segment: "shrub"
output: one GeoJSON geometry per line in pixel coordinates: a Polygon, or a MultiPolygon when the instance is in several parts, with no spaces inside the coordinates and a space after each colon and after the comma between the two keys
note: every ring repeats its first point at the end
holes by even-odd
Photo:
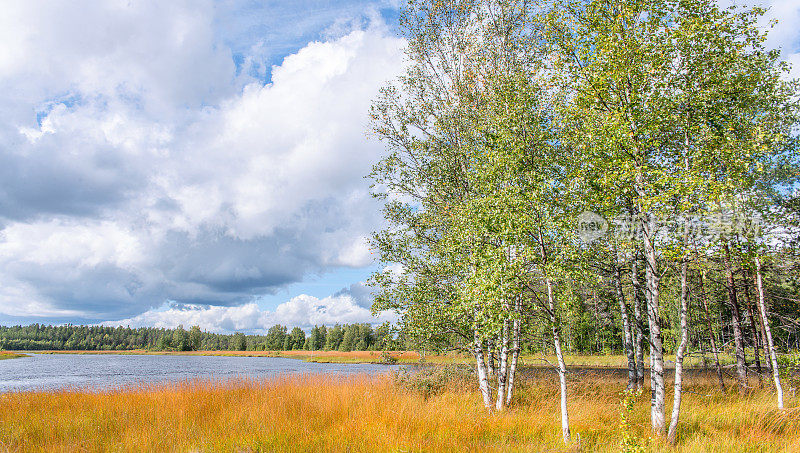
{"type": "Polygon", "coordinates": [[[395,384],[405,389],[415,391],[420,393],[427,398],[441,393],[449,387],[471,387],[474,376],[474,371],[471,366],[459,364],[451,364],[449,365],[414,367],[404,367],[393,373],[393,377],[395,384]]]}
{"type": "Polygon", "coordinates": [[[790,391],[797,388],[800,381],[800,352],[795,352],[789,354],[778,356],[778,367],[781,379],[788,385],[790,391]]]}
{"type": "Polygon", "coordinates": [[[380,359],[380,363],[392,365],[396,364],[398,361],[397,357],[393,356],[388,352],[387,351],[383,351],[380,356],[379,361],[380,359]]]}
{"type": "Polygon", "coordinates": [[[646,450],[641,439],[633,433],[632,434],[630,420],[632,417],[636,401],[642,395],[642,390],[637,390],[629,389],[622,392],[622,399],[621,404],[619,429],[622,437],[620,441],[620,450],[625,453],[642,453],[646,450]]]}

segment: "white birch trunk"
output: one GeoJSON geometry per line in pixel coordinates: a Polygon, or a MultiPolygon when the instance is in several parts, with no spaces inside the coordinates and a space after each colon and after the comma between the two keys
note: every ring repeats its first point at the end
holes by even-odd
{"type": "MultiPolygon", "coordinates": [[[[757,318],[759,322],[759,326],[762,340],[762,344],[764,359],[765,366],[769,367],[772,371],[770,356],[770,352],[769,347],[767,343],[765,327],[764,321],[760,315],[760,307],[756,301],[757,318]]],[[[755,288],[756,294],[756,298],[758,298],[758,288],[756,284],[755,288]]],[[[752,277],[748,274],[747,276],[748,280],[752,277]]],[[[755,281],[755,276],[753,276],[753,280],[755,281]]]]}
{"type": "Polygon", "coordinates": [[[663,348],[660,328],[659,309],[659,279],[657,271],[657,259],[654,245],[652,241],[655,234],[652,216],[649,216],[643,236],[646,267],[645,271],[647,300],[648,304],[647,311],[650,335],[651,377],[651,425],[654,432],[660,435],[664,433],[665,425],[665,394],[663,348]]]}
{"type": "Polygon", "coordinates": [[[766,312],[766,308],[763,287],[760,258],[756,253],[755,259],[756,271],[756,280],[758,295],[758,301],[760,316],[762,322],[764,326],[765,334],[765,341],[768,345],[769,355],[772,371],[774,383],[776,388],[778,408],[782,410],[784,406],[783,391],[780,379],[775,350],[766,312]]]}
{"type": "Polygon", "coordinates": [[[492,409],[492,398],[487,373],[486,366],[484,360],[482,341],[477,331],[474,334],[474,354],[476,361],[476,368],[478,381],[483,400],[484,406],[488,409],[492,409]]]}
{"type": "Polygon", "coordinates": [[[495,356],[496,346],[495,342],[491,337],[487,341],[487,347],[486,356],[488,376],[490,379],[495,377],[495,356]]]}
{"type": "Polygon", "coordinates": [[[644,337],[640,298],[640,284],[638,276],[637,254],[635,252],[631,263],[632,297],[632,301],[634,314],[635,332],[635,354],[637,378],[637,391],[643,387],[644,380],[643,341],[644,337]]]}
{"type": "Polygon", "coordinates": [[[567,401],[566,368],[560,344],[559,330],[557,324],[557,319],[555,313],[555,302],[550,279],[546,277],[546,284],[551,321],[554,348],[558,363],[558,370],[560,385],[560,395],[561,423],[563,440],[565,444],[569,444],[570,440],[570,433],[567,401]]]}
{"type": "Polygon", "coordinates": [[[499,352],[499,361],[497,375],[497,395],[495,405],[496,411],[501,411],[505,409],[506,387],[508,368],[508,319],[506,318],[503,323],[502,333],[500,337],[499,352]]]}
{"type": "Polygon", "coordinates": [[[675,367],[674,394],[673,405],[670,424],[668,431],[668,442],[674,445],[676,440],[677,428],[679,420],[682,392],[683,365],[684,355],[687,347],[688,339],[688,325],[687,321],[688,311],[688,301],[689,293],[687,281],[688,263],[684,258],[681,268],[681,287],[680,310],[680,324],[681,338],[679,346],[676,352],[675,367]]]}
{"type": "Polygon", "coordinates": [[[515,380],[516,369],[520,351],[521,313],[521,300],[518,296],[515,307],[516,316],[513,323],[513,329],[512,336],[513,346],[510,366],[508,374],[508,379],[506,401],[506,406],[510,405],[513,395],[515,380]]]}
{"type": "Polygon", "coordinates": [[[561,419],[562,435],[565,445],[569,445],[570,439],[569,418],[568,413],[567,398],[566,375],[566,368],[560,344],[559,329],[557,323],[555,299],[552,288],[552,283],[547,273],[547,257],[541,230],[538,232],[539,244],[543,266],[543,271],[546,287],[553,339],[554,348],[558,363],[558,370],[560,385],[560,399],[561,419]]]}

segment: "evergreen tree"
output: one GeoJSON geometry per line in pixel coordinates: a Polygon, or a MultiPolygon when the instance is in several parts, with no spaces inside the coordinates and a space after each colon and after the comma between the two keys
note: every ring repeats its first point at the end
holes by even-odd
{"type": "Polygon", "coordinates": [[[203,335],[201,330],[200,330],[199,326],[195,325],[190,328],[189,334],[189,343],[190,349],[196,351],[201,349],[202,343],[202,339],[203,335]]]}
{"type": "Polygon", "coordinates": [[[294,327],[289,336],[290,342],[289,341],[290,346],[288,349],[294,350],[305,349],[306,336],[302,329],[298,327],[294,327]]]}
{"type": "Polygon", "coordinates": [[[284,349],[284,345],[286,341],[287,333],[287,327],[278,324],[271,327],[270,328],[267,333],[265,346],[267,350],[271,350],[275,351],[284,349]]]}
{"type": "Polygon", "coordinates": [[[235,350],[243,351],[247,349],[247,339],[245,335],[240,332],[236,332],[230,339],[230,349],[235,350]]]}
{"type": "Polygon", "coordinates": [[[344,334],[342,327],[338,323],[333,327],[328,329],[324,348],[326,350],[338,350],[343,338],[344,334]]]}

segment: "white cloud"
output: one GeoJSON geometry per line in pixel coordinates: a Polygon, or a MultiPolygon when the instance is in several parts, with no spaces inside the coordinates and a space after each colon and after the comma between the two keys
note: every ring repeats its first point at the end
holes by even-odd
{"type": "Polygon", "coordinates": [[[367,237],[358,237],[350,244],[342,248],[339,254],[336,258],[336,262],[342,265],[353,267],[362,267],[366,266],[372,262],[373,258],[369,243],[367,237]]]}
{"type": "Polygon", "coordinates": [[[399,73],[404,42],[392,36],[376,18],[367,27],[350,30],[326,41],[308,43],[273,69],[271,83],[263,84],[236,70],[230,48],[215,35],[215,6],[209,2],[120,2],[99,4],[17,2],[6,5],[0,19],[0,149],[0,314],[39,317],[68,315],[88,319],[116,319],[140,314],[169,300],[206,305],[234,306],[303,278],[309,272],[321,273],[340,266],[361,267],[372,262],[364,238],[382,221],[363,178],[381,152],[381,145],[365,140],[368,108],[379,87],[399,73]]]}
{"type": "Polygon", "coordinates": [[[768,9],[759,24],[762,31],[768,32],[767,46],[772,49],[780,49],[782,58],[792,64],[791,77],[800,79],[800,3],[796,0],[721,0],[721,6],[726,7],[733,5],[744,7],[752,7],[756,6],[768,9]],[[774,27],[770,27],[771,21],[778,21],[774,27]]]}
{"type": "Polygon", "coordinates": [[[764,19],[761,24],[766,27],[772,19],[777,21],[776,26],[769,30],[768,37],[768,44],[775,48],[779,48],[783,51],[785,56],[800,53],[800,35],[797,30],[800,30],[800,4],[795,0],[767,0],[756,3],[768,9],[764,19]]]}
{"type": "Polygon", "coordinates": [[[294,297],[278,306],[274,311],[262,310],[254,303],[231,307],[186,305],[174,306],[166,305],[158,309],[148,311],[132,318],[106,322],[103,325],[140,327],[149,326],[168,328],[174,328],[181,324],[186,327],[196,325],[207,331],[226,333],[241,331],[260,333],[277,324],[308,329],[315,325],[332,325],[338,323],[363,323],[378,324],[388,321],[396,321],[396,315],[386,312],[374,317],[368,308],[362,307],[352,295],[345,293],[339,293],[321,299],[304,294],[294,297]]]}
{"type": "Polygon", "coordinates": [[[261,321],[263,314],[255,303],[250,303],[233,307],[225,307],[213,306],[207,307],[190,305],[177,307],[171,307],[167,304],[158,309],[150,310],[131,318],[117,321],[103,322],[104,325],[118,326],[117,325],[134,327],[149,326],[161,328],[174,328],[181,324],[187,326],[198,325],[204,330],[215,332],[244,331],[256,330],[262,326],[261,321]]]}
{"type": "Polygon", "coordinates": [[[129,2],[120,0],[105,2],[57,2],[41,0],[4,2],[0,26],[0,79],[14,87],[13,93],[5,93],[20,100],[37,102],[50,97],[73,93],[83,96],[127,97],[137,102],[137,107],[153,113],[165,114],[178,108],[212,102],[236,92],[236,86],[230,83],[234,65],[229,50],[216,42],[213,29],[214,7],[211,1],[129,2]]]}
{"type": "Polygon", "coordinates": [[[122,268],[137,264],[143,260],[143,251],[138,239],[132,231],[124,229],[112,222],[100,222],[85,224],[70,223],[59,220],[26,225],[15,223],[2,230],[2,242],[0,242],[0,255],[16,257],[15,263],[27,263],[39,265],[56,264],[65,264],[70,266],[93,267],[103,263],[109,263],[122,268]]]}
{"type": "Polygon", "coordinates": [[[207,223],[223,226],[228,234],[246,240],[273,233],[275,229],[294,219],[299,209],[309,203],[331,197],[341,198],[344,204],[365,202],[362,179],[377,156],[378,148],[365,140],[369,102],[377,93],[377,88],[393,76],[401,60],[399,40],[387,38],[379,28],[357,30],[333,42],[314,42],[287,58],[281,66],[273,69],[273,83],[264,86],[252,84],[245,87],[244,92],[202,122],[202,128],[180,156],[171,156],[169,161],[181,160],[180,164],[170,176],[163,179],[160,189],[180,204],[181,212],[173,226],[195,227],[207,223]]]}

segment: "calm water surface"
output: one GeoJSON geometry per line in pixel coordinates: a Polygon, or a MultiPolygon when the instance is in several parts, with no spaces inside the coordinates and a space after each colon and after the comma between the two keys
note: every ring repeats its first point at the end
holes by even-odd
{"type": "Polygon", "coordinates": [[[175,355],[109,355],[89,354],[83,355],[61,354],[31,354],[23,358],[0,360],[0,392],[78,388],[92,390],[103,390],[117,386],[146,383],[168,383],[199,378],[203,379],[222,380],[241,378],[263,378],[292,373],[299,374],[326,374],[343,375],[363,373],[382,374],[398,367],[394,366],[367,364],[335,364],[311,363],[295,359],[260,357],[185,356],[175,355]]]}

